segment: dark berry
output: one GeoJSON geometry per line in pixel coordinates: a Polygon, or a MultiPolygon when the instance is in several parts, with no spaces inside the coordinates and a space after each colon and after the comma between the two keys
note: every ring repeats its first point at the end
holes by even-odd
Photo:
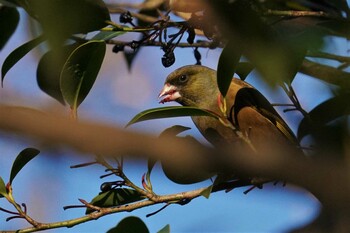
{"type": "Polygon", "coordinates": [[[139,47],[139,43],[136,41],[132,41],[129,45],[131,49],[135,50],[139,47]]]}
{"type": "Polygon", "coordinates": [[[128,11],[123,13],[120,15],[119,22],[120,20],[120,22],[125,24],[127,23],[131,23],[133,19],[133,18],[130,12],[128,11]]]}
{"type": "Polygon", "coordinates": [[[195,31],[193,27],[189,27],[187,30],[188,34],[187,42],[190,44],[193,44],[194,43],[195,35],[195,31]]]}
{"type": "Polygon", "coordinates": [[[124,47],[126,46],[123,45],[115,45],[112,50],[114,53],[118,53],[119,52],[124,51],[124,47]]]}
{"type": "Polygon", "coordinates": [[[199,51],[198,52],[198,47],[196,47],[194,51],[194,55],[196,60],[196,65],[201,65],[201,55],[199,51]]]}
{"type": "Polygon", "coordinates": [[[110,182],[105,182],[101,184],[100,189],[102,192],[106,192],[111,190],[112,188],[112,186],[110,182]]]}
{"type": "Polygon", "coordinates": [[[175,63],[175,57],[174,52],[170,51],[172,52],[166,53],[164,54],[161,60],[162,60],[162,63],[164,67],[169,67],[175,63]]]}

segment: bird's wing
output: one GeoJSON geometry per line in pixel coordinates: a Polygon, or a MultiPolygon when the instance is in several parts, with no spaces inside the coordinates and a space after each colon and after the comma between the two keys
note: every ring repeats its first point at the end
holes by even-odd
{"type": "Polygon", "coordinates": [[[251,107],[260,114],[267,119],[291,142],[296,145],[298,145],[298,142],[293,132],[279,115],[270,103],[260,92],[253,88],[248,87],[244,87],[237,91],[234,104],[231,110],[231,117],[235,122],[238,128],[239,128],[238,114],[243,108],[247,107],[251,107]]]}

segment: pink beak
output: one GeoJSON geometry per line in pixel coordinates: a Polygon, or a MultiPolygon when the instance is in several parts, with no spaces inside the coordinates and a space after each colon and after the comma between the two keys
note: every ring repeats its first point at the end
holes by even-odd
{"type": "Polygon", "coordinates": [[[177,86],[171,85],[168,83],[166,83],[160,93],[158,97],[159,99],[162,98],[159,103],[164,103],[176,100],[177,99],[181,96],[176,87],[177,86]]]}

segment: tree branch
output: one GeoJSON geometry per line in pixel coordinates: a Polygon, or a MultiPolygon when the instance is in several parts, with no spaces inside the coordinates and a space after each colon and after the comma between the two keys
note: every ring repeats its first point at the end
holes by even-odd
{"type": "Polygon", "coordinates": [[[176,169],[194,171],[201,168],[206,170],[208,165],[215,167],[219,165],[241,176],[260,176],[278,180],[283,180],[304,187],[318,197],[325,206],[332,209],[341,209],[350,210],[350,178],[348,174],[348,167],[342,161],[307,159],[301,156],[289,155],[287,150],[283,156],[274,153],[259,155],[238,151],[234,151],[230,148],[216,150],[203,146],[193,145],[189,142],[173,138],[159,138],[145,134],[125,131],[114,127],[84,121],[77,123],[68,118],[50,115],[32,109],[4,106],[0,106],[0,130],[10,131],[56,144],[61,144],[72,147],[82,152],[114,156],[127,154],[131,156],[150,158],[163,161],[168,159],[176,169]],[[193,166],[197,166],[194,170],[193,166]]]}

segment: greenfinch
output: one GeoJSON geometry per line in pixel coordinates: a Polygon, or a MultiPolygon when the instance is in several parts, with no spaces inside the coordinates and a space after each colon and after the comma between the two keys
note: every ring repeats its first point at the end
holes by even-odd
{"type": "Polygon", "coordinates": [[[232,148],[245,148],[249,147],[259,154],[268,153],[285,153],[289,150],[299,150],[297,141],[292,131],[265,97],[251,85],[246,82],[233,77],[227,94],[223,100],[218,87],[216,71],[205,66],[193,65],[188,65],[180,68],[172,72],[166,79],[164,86],[159,95],[160,103],[175,101],[184,106],[190,106],[208,110],[216,114],[225,118],[225,121],[230,123],[231,127],[213,117],[207,116],[192,116],[192,120],[200,132],[210,143],[219,148],[223,146],[232,145],[232,148]],[[223,111],[222,105],[223,101],[226,106],[223,111]]]}

